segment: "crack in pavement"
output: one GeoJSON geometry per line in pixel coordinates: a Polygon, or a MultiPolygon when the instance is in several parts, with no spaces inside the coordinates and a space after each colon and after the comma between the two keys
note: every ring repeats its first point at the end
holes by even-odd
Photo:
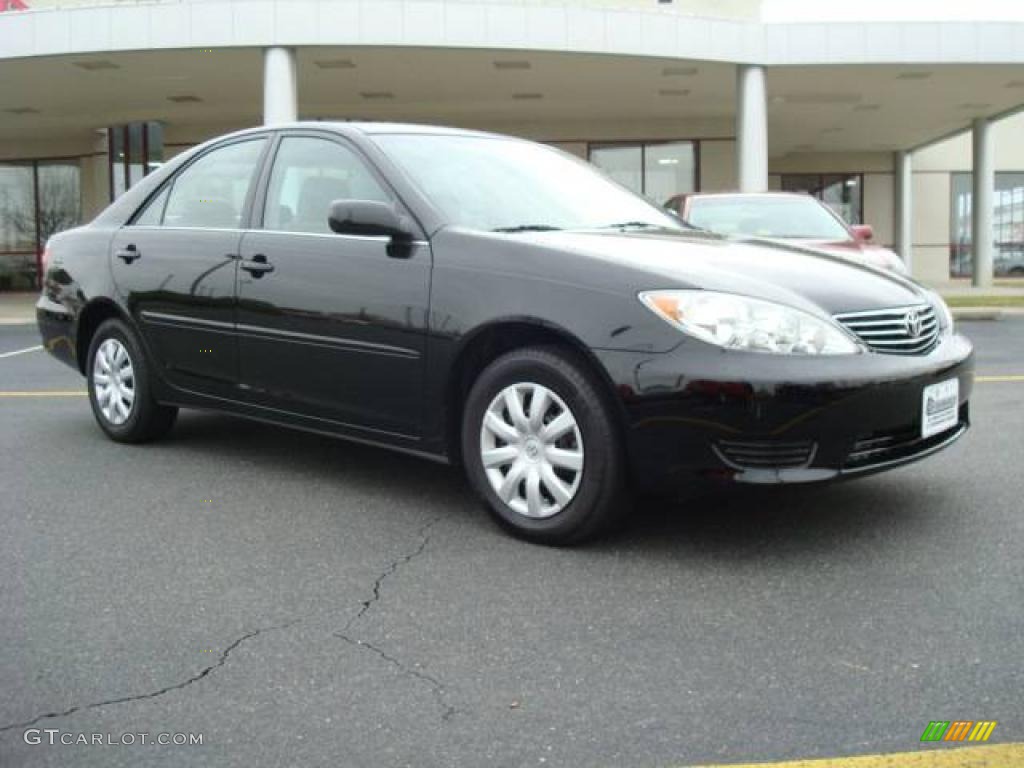
{"type": "Polygon", "coordinates": [[[348,620],[341,632],[346,632],[353,624],[362,619],[375,603],[381,599],[381,588],[384,581],[395,573],[401,566],[405,565],[423,553],[430,539],[428,532],[435,524],[439,522],[441,518],[436,518],[420,528],[418,535],[421,540],[419,544],[414,550],[390,563],[375,580],[372,589],[372,595],[369,599],[362,601],[360,610],[348,620]]]}
{"type": "Polygon", "coordinates": [[[368,649],[395,667],[403,674],[416,678],[429,686],[442,711],[441,720],[447,723],[457,712],[456,708],[447,703],[445,699],[446,687],[438,679],[407,665],[397,658],[390,655],[378,647],[367,641],[352,637],[349,633],[350,628],[362,619],[382,597],[381,591],[384,581],[395,574],[400,568],[423,554],[430,541],[429,530],[442,519],[439,516],[425,525],[418,532],[420,542],[416,548],[389,564],[373,582],[371,598],[362,601],[360,610],[348,620],[343,628],[334,635],[354,647],[368,649]]]}
{"type": "Polygon", "coordinates": [[[8,731],[23,728],[27,728],[43,720],[62,718],[77,713],[117,704],[156,698],[170,692],[182,689],[198,682],[226,663],[230,654],[245,642],[266,632],[289,628],[301,620],[295,620],[284,624],[257,629],[241,636],[231,643],[222,651],[218,660],[195,675],[182,682],[147,693],[128,696],[72,707],[66,710],[41,714],[32,720],[0,726],[0,735],[8,731]]]}
{"type": "Polygon", "coordinates": [[[448,722],[457,712],[456,708],[447,703],[444,697],[446,689],[440,681],[429,675],[414,668],[410,668],[398,659],[388,654],[378,647],[366,641],[355,639],[342,633],[335,633],[335,636],[352,645],[359,648],[366,648],[395,667],[402,673],[416,678],[428,684],[442,710],[441,721],[448,722]]]}
{"type": "MultiPolygon", "coordinates": [[[[427,683],[442,709],[442,721],[449,721],[456,713],[456,709],[445,702],[444,696],[446,689],[441,682],[427,674],[410,667],[370,643],[350,637],[347,633],[352,625],[362,619],[381,598],[381,588],[384,581],[424,552],[430,540],[429,531],[441,518],[436,518],[417,531],[421,540],[415,549],[390,563],[373,582],[371,598],[362,601],[360,609],[335,636],[356,647],[366,648],[393,665],[403,673],[427,683]]],[[[228,645],[221,653],[217,661],[184,681],[147,693],[132,695],[71,707],[65,710],[41,714],[30,720],[0,726],[0,741],[6,732],[30,727],[44,720],[58,719],[78,713],[118,704],[156,698],[170,692],[183,689],[198,682],[225,665],[231,653],[247,641],[267,632],[290,628],[304,619],[297,619],[286,623],[257,629],[241,636],[228,645]]]]}

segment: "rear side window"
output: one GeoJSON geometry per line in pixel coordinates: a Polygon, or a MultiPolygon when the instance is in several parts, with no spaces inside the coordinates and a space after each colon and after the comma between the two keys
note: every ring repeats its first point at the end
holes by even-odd
{"type": "Polygon", "coordinates": [[[140,215],[139,214],[133,223],[134,226],[160,226],[163,220],[163,216],[170,190],[169,186],[163,189],[156,197],[151,200],[140,215]]]}
{"type": "MultiPolygon", "coordinates": [[[[263,149],[265,139],[258,139],[234,144],[211,151],[194,162],[176,177],[171,187],[161,222],[163,226],[198,228],[240,228],[246,199],[263,149]]],[[[143,219],[151,219],[148,207],[136,223],[141,224],[143,219]]],[[[152,202],[157,205],[162,195],[152,202]]]]}
{"type": "Polygon", "coordinates": [[[351,150],[335,142],[314,137],[287,137],[282,140],[276,155],[267,193],[263,227],[267,230],[329,234],[328,215],[331,203],[337,200],[366,200],[391,203],[390,197],[363,161],[351,150]]]}

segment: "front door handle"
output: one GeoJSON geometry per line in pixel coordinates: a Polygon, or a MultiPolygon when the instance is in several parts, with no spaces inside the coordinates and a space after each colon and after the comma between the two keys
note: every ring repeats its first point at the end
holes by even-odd
{"type": "Polygon", "coordinates": [[[274,266],[268,262],[265,255],[261,254],[256,254],[249,260],[241,260],[240,264],[240,268],[250,273],[255,278],[260,278],[263,274],[275,271],[274,266]]]}
{"type": "Polygon", "coordinates": [[[129,244],[122,250],[116,251],[115,256],[126,264],[132,264],[135,260],[139,259],[142,255],[134,244],[129,244]]]}

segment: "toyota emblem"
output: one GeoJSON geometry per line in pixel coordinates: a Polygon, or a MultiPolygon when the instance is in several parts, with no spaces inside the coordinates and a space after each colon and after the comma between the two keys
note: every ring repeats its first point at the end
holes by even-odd
{"type": "Polygon", "coordinates": [[[917,311],[912,310],[905,315],[904,321],[904,325],[907,335],[911,338],[916,338],[920,336],[922,331],[922,320],[917,311]]]}

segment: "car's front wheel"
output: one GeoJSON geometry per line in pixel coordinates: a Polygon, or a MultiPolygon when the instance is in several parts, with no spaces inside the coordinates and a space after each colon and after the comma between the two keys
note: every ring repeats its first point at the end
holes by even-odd
{"type": "Polygon", "coordinates": [[[120,319],[110,319],[99,326],[90,344],[86,366],[89,398],[94,415],[99,425],[110,438],[118,442],[135,443],[150,441],[161,437],[171,429],[176,418],[177,408],[161,405],[153,399],[151,374],[139,343],[130,327],[120,319]]]}
{"type": "Polygon", "coordinates": [[[462,455],[469,479],[497,521],[514,534],[539,543],[560,544],[579,542],[604,530],[622,513],[625,502],[624,466],[614,421],[597,382],[582,360],[556,347],[533,347],[513,351],[492,362],[476,380],[466,401],[462,433],[462,455]]]}

